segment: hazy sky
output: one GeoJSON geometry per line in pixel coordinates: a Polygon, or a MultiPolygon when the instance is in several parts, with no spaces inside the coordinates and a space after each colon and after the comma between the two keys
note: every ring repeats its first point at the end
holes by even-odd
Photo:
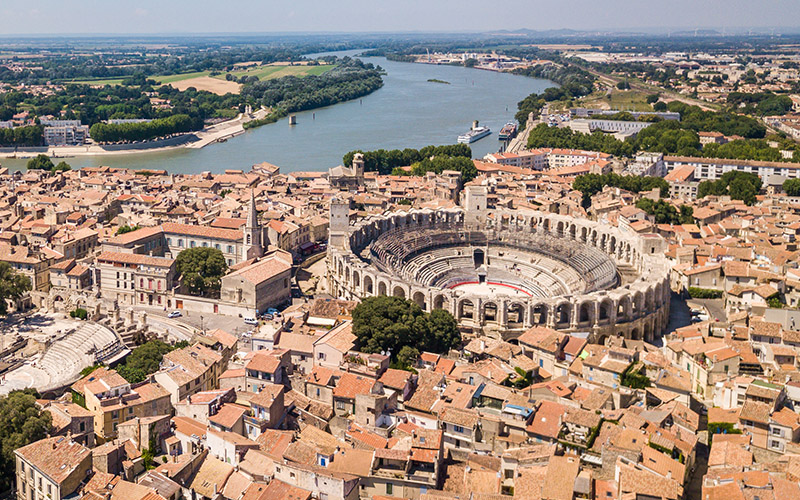
{"type": "Polygon", "coordinates": [[[161,33],[335,31],[484,31],[500,29],[604,29],[728,27],[800,27],[800,0],[458,0],[79,0],[0,0],[0,35],[62,33],[161,33]]]}

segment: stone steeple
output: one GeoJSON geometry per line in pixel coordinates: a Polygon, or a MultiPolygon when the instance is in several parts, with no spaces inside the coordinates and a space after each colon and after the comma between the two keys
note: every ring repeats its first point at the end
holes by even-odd
{"type": "Polygon", "coordinates": [[[258,217],[253,190],[251,189],[246,221],[243,230],[243,260],[248,260],[263,255],[263,244],[262,237],[263,233],[258,221],[258,217]]]}

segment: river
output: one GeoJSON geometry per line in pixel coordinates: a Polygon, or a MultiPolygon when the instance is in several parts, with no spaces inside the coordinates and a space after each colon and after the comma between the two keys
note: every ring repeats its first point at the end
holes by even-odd
{"type": "MultiPolygon", "coordinates": [[[[383,88],[363,98],[297,114],[297,125],[289,126],[286,118],[276,123],[250,130],[223,143],[213,144],[201,149],[179,149],[157,152],[115,155],[73,157],[65,160],[75,168],[105,165],[114,167],[163,169],[176,173],[221,172],[226,169],[248,169],[253,165],[264,161],[280,166],[282,172],[322,170],[341,164],[343,155],[350,150],[390,149],[455,143],[458,135],[467,131],[474,119],[491,128],[492,135],[471,144],[474,158],[499,150],[498,132],[503,125],[514,118],[517,102],[533,92],[540,92],[554,84],[546,80],[455,66],[443,66],[389,61],[382,57],[360,58],[386,69],[383,88]],[[450,84],[428,82],[429,78],[443,80],[450,84]]],[[[3,159],[0,163],[14,170],[23,168],[27,160],[3,159]]],[[[341,51],[335,55],[352,55],[361,51],[341,51]]]]}

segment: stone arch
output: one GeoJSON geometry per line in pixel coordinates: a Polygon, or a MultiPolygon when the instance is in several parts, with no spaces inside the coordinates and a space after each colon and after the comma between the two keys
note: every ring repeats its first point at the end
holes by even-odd
{"type": "Polygon", "coordinates": [[[412,300],[424,311],[427,310],[425,297],[424,293],[420,291],[415,291],[412,296],[412,300]]]}
{"type": "Polygon", "coordinates": [[[339,277],[342,277],[343,273],[343,264],[341,260],[339,260],[338,263],[338,273],[337,273],[339,277]]]}
{"type": "Polygon", "coordinates": [[[654,289],[651,287],[646,290],[645,295],[644,310],[648,313],[655,311],[655,306],[654,289]]]}
{"type": "Polygon", "coordinates": [[[590,325],[594,323],[594,318],[595,314],[594,307],[594,302],[584,302],[579,305],[578,310],[578,323],[582,325],[590,325]]]}
{"type": "Polygon", "coordinates": [[[643,339],[647,342],[648,342],[652,343],[653,339],[653,326],[651,322],[647,322],[643,327],[643,339]]]}
{"type": "Polygon", "coordinates": [[[374,286],[373,280],[371,276],[365,274],[364,279],[364,287],[363,289],[366,295],[367,294],[372,295],[374,286]]]}
{"type": "Polygon", "coordinates": [[[489,301],[484,304],[482,310],[483,308],[482,318],[484,322],[489,323],[489,322],[496,323],[500,323],[500,310],[497,304],[493,302],[489,301]]]}
{"type": "Polygon", "coordinates": [[[580,241],[584,243],[588,242],[588,229],[585,225],[581,227],[580,236],[580,241]]]}
{"type": "Polygon", "coordinates": [[[556,233],[559,235],[563,235],[564,233],[564,222],[562,221],[558,221],[556,227],[556,233]]]}
{"type": "Polygon", "coordinates": [[[352,282],[353,288],[357,290],[360,288],[361,282],[360,274],[359,272],[354,270],[352,273],[352,282]]]}
{"type": "Polygon", "coordinates": [[[607,297],[601,301],[599,308],[599,312],[598,323],[605,323],[610,322],[612,317],[614,314],[614,304],[612,300],[607,297]]]}
{"type": "Polygon", "coordinates": [[[546,218],[545,218],[542,225],[544,231],[546,232],[550,230],[550,219],[546,218]]]}
{"type": "Polygon", "coordinates": [[[399,285],[395,285],[392,290],[392,296],[397,297],[399,297],[405,299],[406,297],[406,291],[403,286],[399,285]]]}
{"type": "Polygon", "coordinates": [[[440,294],[434,297],[432,310],[433,309],[444,309],[446,301],[446,299],[444,295],[440,294]]]}
{"type": "Polygon", "coordinates": [[[636,291],[633,297],[633,303],[632,301],[633,309],[633,316],[634,318],[638,317],[642,315],[644,311],[644,294],[640,291],[636,291]]]}
{"type": "Polygon", "coordinates": [[[463,299],[458,304],[457,314],[459,319],[475,319],[475,306],[473,302],[468,299],[463,299]]]}
{"type": "Polygon", "coordinates": [[[388,295],[388,286],[386,282],[384,281],[379,281],[378,286],[378,291],[377,295],[381,296],[385,296],[388,295]]]}
{"type": "Polygon", "coordinates": [[[617,307],[616,322],[621,323],[629,321],[632,319],[632,303],[631,299],[629,295],[625,295],[618,300],[617,307]]]}
{"type": "Polygon", "coordinates": [[[569,325],[571,318],[571,304],[568,302],[562,302],[555,307],[554,314],[554,323],[557,325],[569,325]]]}
{"type": "Polygon", "coordinates": [[[632,340],[642,340],[641,335],[641,334],[638,328],[633,328],[630,332],[630,336],[628,337],[632,340]]]}
{"type": "Polygon", "coordinates": [[[569,235],[571,239],[575,240],[576,238],[576,233],[577,229],[575,224],[571,224],[569,228],[569,235]]]}
{"type": "Polygon", "coordinates": [[[547,304],[541,303],[533,306],[530,317],[531,324],[538,325],[547,325],[547,318],[549,310],[547,304]]]}
{"type": "Polygon", "coordinates": [[[600,245],[599,247],[604,250],[606,249],[607,237],[608,236],[604,233],[603,232],[600,236],[600,245]]]}
{"type": "Polygon", "coordinates": [[[507,322],[509,327],[514,328],[518,328],[522,326],[525,322],[525,309],[523,305],[519,303],[512,303],[507,310],[507,322]]]}

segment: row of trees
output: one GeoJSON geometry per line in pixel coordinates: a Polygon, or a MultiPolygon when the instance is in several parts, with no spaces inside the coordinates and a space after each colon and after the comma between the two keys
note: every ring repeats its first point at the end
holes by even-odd
{"type": "Polygon", "coordinates": [[[458,157],[471,158],[472,152],[468,144],[455,144],[438,146],[430,145],[417,150],[412,148],[388,150],[382,149],[371,151],[354,150],[344,154],[343,161],[344,166],[352,166],[353,157],[357,153],[363,153],[365,171],[375,171],[383,175],[391,173],[395,168],[409,166],[431,157],[458,157]]]}
{"type": "Polygon", "coordinates": [[[170,135],[198,130],[203,128],[203,119],[194,119],[188,115],[180,114],[147,122],[114,124],[106,123],[95,123],[90,129],[90,135],[96,142],[105,143],[142,141],[170,135]]]}
{"type": "Polygon", "coordinates": [[[473,161],[469,158],[461,156],[436,156],[431,158],[425,158],[418,162],[413,164],[410,172],[397,168],[391,173],[399,175],[406,175],[423,176],[430,171],[439,174],[446,170],[457,171],[461,172],[463,182],[469,182],[477,176],[478,172],[473,161]]]}
{"type": "Polygon", "coordinates": [[[613,173],[606,174],[586,174],[577,177],[572,185],[573,189],[580,191],[583,195],[583,206],[588,208],[591,204],[591,197],[602,190],[606,186],[616,187],[636,193],[651,190],[655,188],[659,188],[661,198],[666,197],[669,193],[669,185],[667,181],[660,177],[646,176],[623,176],[613,173]]]}
{"type": "Polygon", "coordinates": [[[40,125],[29,126],[10,128],[0,128],[0,147],[25,146],[32,147],[44,145],[44,127],[40,125]]]}

